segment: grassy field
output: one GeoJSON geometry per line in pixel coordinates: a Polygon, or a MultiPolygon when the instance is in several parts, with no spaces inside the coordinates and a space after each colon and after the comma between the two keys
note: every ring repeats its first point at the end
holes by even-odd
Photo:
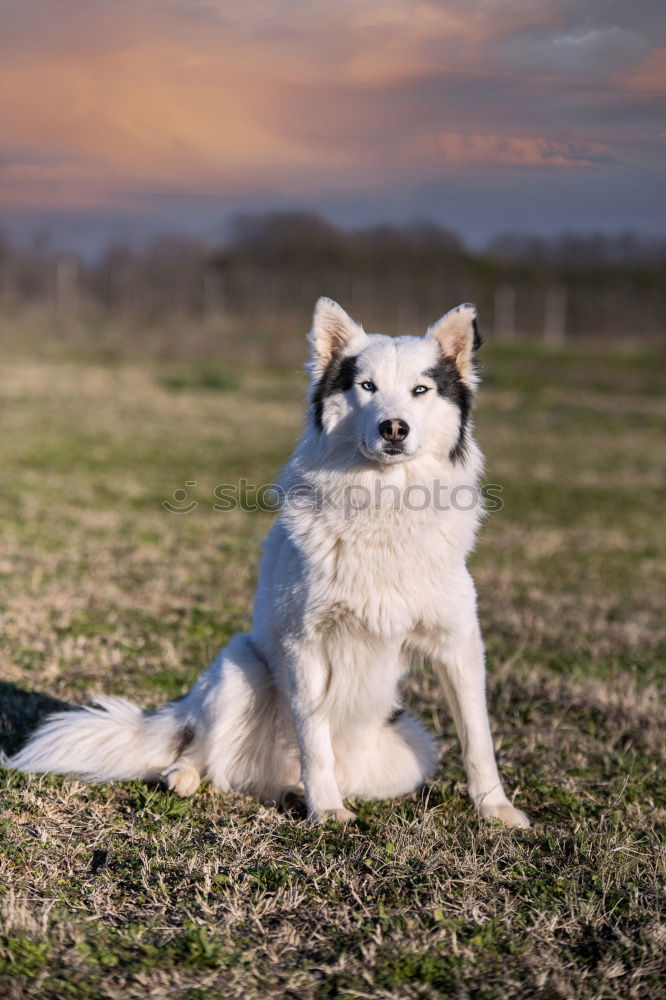
{"type": "MultiPolygon", "coordinates": [[[[444,751],[436,778],[423,792],[405,800],[360,806],[356,826],[316,828],[249,799],[203,790],[185,802],[137,781],[106,787],[0,772],[0,989],[7,998],[415,997],[665,997],[664,828],[664,573],[665,357],[597,348],[549,354],[519,346],[484,348],[485,377],[477,423],[490,483],[502,485],[504,508],[487,519],[473,562],[488,649],[490,704],[500,764],[509,791],[536,822],[530,831],[507,832],[478,822],[466,799],[459,752],[449,715],[426,667],[410,678],[407,699],[443,735],[444,751]]],[[[255,484],[270,482],[299,434],[305,385],[298,373],[232,372],[213,364],[105,364],[25,361],[16,355],[0,368],[0,634],[2,746],[12,752],[46,710],[100,691],[125,694],[150,707],[181,694],[233,632],[248,626],[258,547],[271,515],[253,511],[215,512],[214,488],[242,477],[255,484]],[[197,509],[173,514],[161,505],[186,484],[197,509]]]]}

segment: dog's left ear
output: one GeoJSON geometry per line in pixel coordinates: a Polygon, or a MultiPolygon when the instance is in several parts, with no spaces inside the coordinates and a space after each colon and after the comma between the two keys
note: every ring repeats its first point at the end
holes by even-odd
{"type": "Polygon", "coordinates": [[[436,339],[444,356],[453,360],[462,378],[474,381],[475,373],[473,354],[483,343],[478,328],[476,307],[471,303],[464,303],[447,313],[428,329],[425,336],[436,339]]]}
{"type": "Polygon", "coordinates": [[[312,328],[309,338],[312,349],[312,371],[315,377],[321,376],[328,367],[330,363],[348,355],[352,355],[362,349],[368,338],[362,327],[352,320],[342,307],[329,298],[323,297],[317,301],[314,312],[312,328]]]}

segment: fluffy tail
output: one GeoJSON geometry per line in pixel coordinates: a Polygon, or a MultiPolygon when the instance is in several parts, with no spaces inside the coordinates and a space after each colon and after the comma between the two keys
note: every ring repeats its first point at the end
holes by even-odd
{"type": "Polygon", "coordinates": [[[8,766],[31,773],[75,774],[92,781],[125,780],[135,778],[154,779],[177,758],[183,739],[182,727],[176,715],[175,706],[169,705],[156,712],[144,711],[125,699],[114,697],[99,697],[95,706],[52,714],[33,735],[24,748],[8,760],[8,766]]]}

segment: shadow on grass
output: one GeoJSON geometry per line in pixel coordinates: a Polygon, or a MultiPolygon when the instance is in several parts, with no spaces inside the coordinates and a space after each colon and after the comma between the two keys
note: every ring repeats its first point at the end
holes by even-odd
{"type": "Polygon", "coordinates": [[[0,681],[0,748],[9,756],[18,750],[43,718],[52,712],[66,710],[74,707],[67,703],[47,695],[34,691],[27,691],[7,682],[0,681]]]}

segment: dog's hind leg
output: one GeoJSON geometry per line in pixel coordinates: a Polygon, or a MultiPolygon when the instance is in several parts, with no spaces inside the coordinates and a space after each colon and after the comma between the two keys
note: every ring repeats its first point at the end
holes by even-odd
{"type": "Polygon", "coordinates": [[[169,790],[179,797],[188,797],[195,794],[201,784],[201,774],[198,768],[193,763],[181,758],[162,772],[162,779],[169,790]]]}
{"type": "Polygon", "coordinates": [[[168,789],[180,797],[188,797],[195,794],[200,785],[205,767],[205,742],[203,733],[198,733],[193,723],[186,723],[181,732],[181,743],[176,760],[162,772],[161,779],[168,789]]]}
{"type": "Polygon", "coordinates": [[[297,784],[300,778],[300,767],[294,734],[268,668],[249,635],[236,635],[211,666],[202,701],[203,712],[206,722],[205,774],[217,789],[224,791],[234,790],[254,795],[265,801],[278,802],[284,789],[297,784]]]}
{"type": "Polygon", "coordinates": [[[438,757],[438,748],[435,739],[415,717],[403,709],[398,715],[367,734],[362,746],[336,747],[338,780],[344,795],[356,796],[362,799],[388,799],[406,794],[421,785],[434,771],[438,757]]]}

